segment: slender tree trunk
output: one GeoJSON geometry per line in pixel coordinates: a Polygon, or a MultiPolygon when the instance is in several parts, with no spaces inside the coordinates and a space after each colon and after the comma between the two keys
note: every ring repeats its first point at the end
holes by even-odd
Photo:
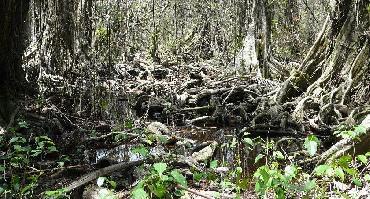
{"type": "Polygon", "coordinates": [[[245,13],[246,27],[245,26],[246,32],[243,42],[242,49],[238,53],[235,59],[235,67],[239,70],[243,71],[256,72],[258,76],[261,76],[265,78],[270,78],[270,71],[267,62],[269,55],[270,50],[271,18],[268,5],[266,0],[246,0],[245,3],[247,11],[242,13],[243,16],[245,13]]]}
{"type": "Polygon", "coordinates": [[[22,64],[21,60],[24,49],[24,45],[25,39],[24,35],[25,23],[29,6],[29,0],[4,0],[0,2],[0,26],[2,29],[0,32],[0,123],[7,123],[15,105],[14,100],[20,97],[24,91],[23,86],[26,84],[24,74],[21,66],[22,64]]]}

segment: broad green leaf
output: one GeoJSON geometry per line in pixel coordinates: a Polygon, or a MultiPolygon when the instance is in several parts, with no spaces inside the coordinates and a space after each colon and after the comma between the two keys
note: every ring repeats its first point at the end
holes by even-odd
{"type": "Polygon", "coordinates": [[[215,169],[218,165],[218,160],[214,160],[210,162],[210,167],[211,169],[215,169]]]}
{"type": "Polygon", "coordinates": [[[327,170],[331,168],[329,165],[321,165],[317,166],[314,170],[315,174],[319,176],[323,176],[326,172],[327,170]]]}
{"type": "Polygon", "coordinates": [[[360,179],[354,178],[352,179],[354,184],[357,186],[361,187],[363,185],[360,179]]]}
{"type": "Polygon", "coordinates": [[[185,187],[187,187],[187,182],[185,177],[177,170],[173,170],[172,172],[171,170],[171,175],[177,183],[185,187]]]}
{"type": "Polygon", "coordinates": [[[256,158],[255,159],[255,163],[256,163],[265,156],[262,154],[258,154],[256,158]]]}
{"type": "Polygon", "coordinates": [[[314,156],[316,154],[318,146],[319,141],[317,137],[313,135],[309,135],[305,140],[304,145],[305,149],[306,149],[310,156],[314,156]]]}
{"type": "Polygon", "coordinates": [[[358,160],[362,162],[362,163],[366,165],[368,161],[366,156],[364,155],[358,155],[357,158],[358,160]]]}
{"type": "Polygon", "coordinates": [[[9,143],[13,143],[18,141],[19,139],[19,137],[13,137],[9,142],[9,143]]]}
{"type": "Polygon", "coordinates": [[[353,176],[357,175],[358,171],[356,169],[352,168],[343,168],[345,172],[346,172],[350,175],[353,176]]]}
{"type": "Polygon", "coordinates": [[[159,198],[164,198],[165,194],[166,196],[167,190],[164,184],[163,185],[163,181],[158,181],[158,182],[154,184],[156,185],[149,185],[149,188],[154,194],[155,195],[159,198]]]}
{"type": "Polygon", "coordinates": [[[162,175],[163,173],[167,168],[167,164],[165,163],[164,163],[160,162],[162,163],[157,163],[153,164],[154,169],[158,172],[159,175],[162,175]]]}
{"type": "Polygon", "coordinates": [[[307,191],[305,192],[312,190],[314,187],[315,189],[316,183],[315,179],[312,180],[308,180],[305,184],[304,187],[304,191],[307,191]]]}
{"type": "Polygon", "coordinates": [[[49,146],[48,149],[49,152],[58,152],[57,148],[54,146],[49,146]]]}
{"type": "Polygon", "coordinates": [[[345,177],[343,169],[340,167],[338,167],[334,169],[335,175],[340,178],[342,182],[344,181],[344,177],[345,177]]]}
{"type": "Polygon", "coordinates": [[[274,151],[273,153],[273,157],[277,159],[283,160],[284,159],[284,155],[279,151],[274,151]]]}
{"type": "Polygon", "coordinates": [[[366,174],[364,177],[364,178],[366,181],[370,182],[370,174],[366,174]]]}
{"type": "Polygon", "coordinates": [[[139,146],[137,147],[136,147],[132,149],[131,150],[132,153],[135,153],[140,155],[144,157],[148,155],[149,154],[149,150],[145,147],[143,146],[139,146]]]}
{"type": "Polygon", "coordinates": [[[114,181],[112,180],[110,180],[108,181],[112,188],[115,189],[117,185],[118,184],[114,181]]]}
{"type": "Polygon", "coordinates": [[[287,178],[291,179],[295,177],[296,175],[297,170],[296,166],[292,165],[289,165],[285,167],[284,172],[285,172],[284,174],[287,178]]]}
{"type": "Polygon", "coordinates": [[[353,158],[349,155],[344,155],[346,156],[342,156],[338,159],[337,163],[338,161],[339,166],[341,166],[343,168],[348,168],[350,163],[351,163],[352,159],[353,158]]]}
{"type": "Polygon", "coordinates": [[[251,138],[245,138],[243,139],[244,143],[248,144],[250,146],[254,146],[254,144],[251,138]]]}
{"type": "Polygon", "coordinates": [[[135,188],[132,192],[131,194],[133,199],[149,199],[149,195],[147,193],[143,188],[139,187],[140,188],[135,188]]]}
{"type": "Polygon", "coordinates": [[[366,128],[364,126],[360,125],[357,126],[356,127],[355,125],[354,130],[357,134],[357,136],[362,134],[366,133],[366,128]]]}

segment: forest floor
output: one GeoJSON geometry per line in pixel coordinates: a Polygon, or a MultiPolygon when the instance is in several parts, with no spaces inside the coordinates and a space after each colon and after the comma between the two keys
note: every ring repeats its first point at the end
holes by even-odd
{"type": "Polygon", "coordinates": [[[317,136],[324,139],[317,151],[325,151],[335,140],[326,139],[330,131],[325,128],[313,128],[306,124],[296,122],[290,115],[294,108],[294,104],[277,105],[274,101],[274,96],[280,88],[281,82],[264,79],[255,75],[229,72],[215,62],[205,62],[178,66],[173,64],[154,65],[141,61],[130,63],[115,65],[113,78],[100,78],[99,83],[99,105],[100,117],[84,117],[85,113],[73,114],[67,112],[68,107],[52,96],[40,105],[33,101],[28,103],[28,107],[24,115],[30,126],[20,131],[42,132],[44,128],[52,132],[49,136],[54,143],[58,151],[48,153],[35,162],[30,173],[40,173],[38,192],[49,191],[48,194],[61,194],[50,190],[63,190],[71,193],[71,198],[102,198],[102,194],[107,197],[130,198],[141,198],[133,193],[140,187],[151,195],[175,196],[180,189],[185,194],[182,198],[257,198],[253,176],[259,167],[268,163],[271,157],[282,165],[295,161],[304,161],[307,155],[303,147],[307,135],[320,132],[317,136]]]}

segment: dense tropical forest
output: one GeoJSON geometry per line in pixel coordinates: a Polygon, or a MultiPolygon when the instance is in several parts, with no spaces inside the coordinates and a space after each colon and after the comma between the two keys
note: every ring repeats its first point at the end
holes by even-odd
{"type": "Polygon", "coordinates": [[[135,199],[158,198],[206,199],[224,198],[370,198],[370,0],[123,0],[0,0],[0,198],[65,198],[106,199],[131,198],[135,199]]]}

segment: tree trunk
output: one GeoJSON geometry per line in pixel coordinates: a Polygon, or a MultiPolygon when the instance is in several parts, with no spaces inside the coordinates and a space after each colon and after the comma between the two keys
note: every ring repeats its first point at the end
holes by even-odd
{"type": "Polygon", "coordinates": [[[368,82],[370,77],[369,54],[369,40],[370,36],[369,29],[370,22],[369,17],[369,13],[366,8],[369,4],[369,0],[364,1],[342,1],[338,2],[333,6],[331,15],[327,19],[315,43],[311,48],[298,70],[293,72],[291,76],[286,80],[282,88],[276,96],[276,102],[281,103],[293,100],[302,95],[315,97],[319,98],[322,105],[333,103],[344,104],[349,103],[353,105],[358,104],[369,103],[368,98],[369,89],[368,82]]]}
{"type": "Polygon", "coordinates": [[[24,73],[21,66],[22,62],[21,60],[24,49],[24,30],[29,4],[28,0],[5,0],[0,2],[0,26],[2,29],[0,33],[0,124],[8,123],[12,112],[16,104],[14,100],[20,97],[23,92],[22,88],[25,84],[25,80],[24,73]]]}
{"type": "Polygon", "coordinates": [[[247,11],[242,13],[246,15],[246,32],[242,48],[236,56],[235,62],[235,66],[237,70],[253,72],[257,73],[257,75],[266,78],[270,78],[270,71],[267,62],[270,49],[271,18],[268,5],[266,0],[247,0],[245,4],[246,4],[247,11]]]}

